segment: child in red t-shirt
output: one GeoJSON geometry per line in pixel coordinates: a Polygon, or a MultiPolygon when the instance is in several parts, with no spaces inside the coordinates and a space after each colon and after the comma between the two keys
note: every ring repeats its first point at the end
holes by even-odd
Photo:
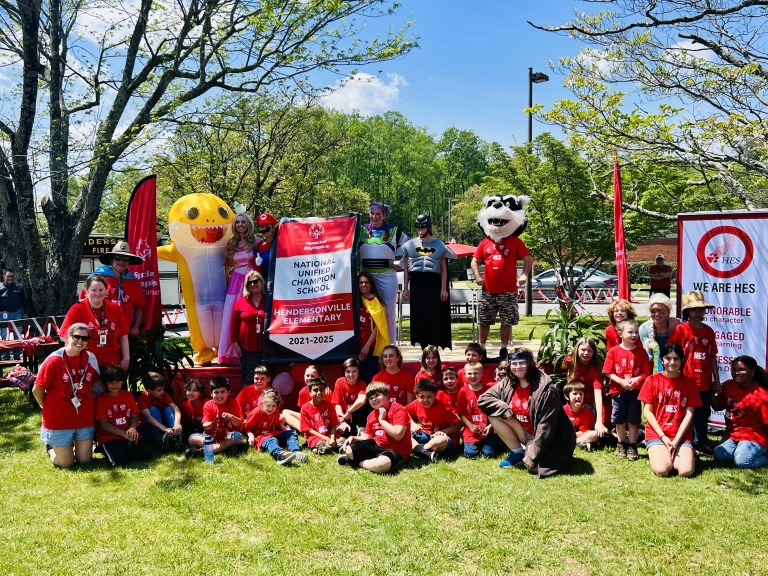
{"type": "Polygon", "coordinates": [[[203,433],[202,423],[204,406],[206,401],[204,398],[204,383],[198,379],[193,378],[187,381],[185,388],[186,399],[181,406],[182,420],[182,435],[186,442],[192,433],[203,433]]]}
{"type": "Polygon", "coordinates": [[[633,461],[638,460],[637,439],[641,418],[641,406],[638,398],[639,390],[647,377],[651,374],[652,370],[648,357],[643,348],[636,345],[639,337],[637,321],[625,320],[618,324],[619,333],[623,339],[621,345],[613,347],[608,351],[602,370],[610,378],[610,392],[612,399],[612,421],[615,425],[619,441],[617,445],[617,456],[633,461]],[[625,441],[628,427],[629,431],[629,442],[625,441]]]}
{"type": "Polygon", "coordinates": [[[244,426],[248,439],[248,445],[256,449],[268,452],[280,466],[294,461],[303,463],[308,461],[307,455],[301,452],[298,436],[295,431],[284,426],[284,420],[280,413],[279,406],[282,400],[279,394],[275,389],[269,388],[262,393],[260,404],[250,412],[244,426]]]}
{"type": "Polygon", "coordinates": [[[365,397],[366,382],[360,379],[361,362],[356,358],[349,358],[342,365],[344,377],[338,378],[335,384],[333,393],[332,400],[339,422],[337,433],[341,436],[348,436],[354,433],[359,433],[360,429],[364,429],[370,409],[365,397]]]}
{"type": "Polygon", "coordinates": [[[703,322],[706,312],[715,306],[706,302],[701,291],[696,290],[683,293],[683,314],[688,320],[677,325],[667,340],[668,343],[678,343],[682,348],[686,358],[682,373],[695,381],[700,396],[701,404],[694,412],[693,432],[694,436],[694,449],[706,455],[713,455],[713,450],[707,445],[707,436],[708,420],[711,412],[710,401],[710,388],[713,382],[720,384],[719,368],[717,361],[717,348],[714,330],[703,322]]]}
{"type": "Polygon", "coordinates": [[[587,387],[582,383],[578,381],[570,381],[564,386],[563,393],[567,402],[563,408],[574,427],[576,435],[576,443],[578,447],[588,451],[592,451],[592,444],[598,442],[598,434],[595,428],[595,416],[586,406],[584,402],[585,394],[587,387]]]}
{"type": "Polygon", "coordinates": [[[436,398],[452,411],[455,413],[459,392],[461,388],[459,381],[458,374],[455,368],[451,367],[446,367],[442,373],[443,389],[438,390],[436,398]]]}
{"type": "Polygon", "coordinates": [[[139,398],[137,404],[143,420],[140,425],[139,432],[143,438],[151,439],[165,451],[180,451],[183,447],[182,423],[181,412],[165,389],[167,382],[163,375],[156,372],[149,372],[142,380],[145,390],[139,398]]]}
{"type": "Polygon", "coordinates": [[[458,434],[463,426],[453,411],[435,398],[438,390],[437,383],[430,379],[424,378],[417,383],[414,390],[417,399],[406,406],[407,411],[412,419],[411,426],[412,445],[414,454],[426,456],[433,463],[438,460],[438,454],[443,452],[450,453],[458,446],[458,434]]]}
{"type": "Polygon", "coordinates": [[[344,454],[338,457],[338,464],[362,468],[375,473],[395,472],[404,466],[410,456],[412,445],[409,430],[411,420],[405,407],[389,400],[389,387],[384,382],[372,382],[366,389],[366,396],[372,408],[364,434],[348,437],[343,444],[344,454]]]}
{"type": "Polygon", "coordinates": [[[381,354],[381,363],[383,367],[373,378],[373,382],[381,382],[386,383],[390,391],[389,400],[404,406],[411,402],[415,399],[414,388],[414,377],[409,373],[401,369],[403,361],[402,356],[398,347],[393,345],[389,345],[384,348],[381,354]]]}
{"type": "MultiPolygon", "coordinates": [[[[313,365],[309,365],[305,370],[304,375],[304,385],[299,392],[297,405],[299,410],[305,403],[310,401],[310,397],[308,385],[311,380],[319,378],[327,382],[324,376],[317,366],[313,365]]],[[[301,428],[300,411],[282,409],[282,415],[285,420],[285,424],[298,432],[301,428]]],[[[332,391],[326,388],[326,395],[329,402],[332,398],[332,391]]]]}
{"type": "Polygon", "coordinates": [[[456,413],[464,425],[463,431],[464,457],[473,458],[481,454],[487,458],[493,457],[496,451],[496,436],[486,416],[478,407],[476,400],[491,387],[482,382],[483,368],[479,362],[470,362],[465,365],[464,370],[468,383],[459,390],[456,407],[456,413]]]}
{"type": "Polygon", "coordinates": [[[604,377],[602,373],[603,364],[595,340],[587,337],[581,337],[563,362],[563,369],[566,373],[566,382],[573,382],[578,381],[585,385],[583,404],[591,410],[596,420],[595,428],[600,438],[605,436],[612,427],[611,422],[610,399],[607,388],[604,384],[604,377]]]}
{"type": "Polygon", "coordinates": [[[229,397],[230,384],[225,377],[218,376],[211,379],[210,385],[212,400],[207,401],[204,406],[202,426],[204,433],[191,434],[188,441],[191,447],[187,452],[187,456],[197,456],[202,454],[206,434],[211,436],[213,440],[214,454],[240,445],[243,439],[241,431],[243,424],[243,416],[240,406],[236,400],[229,397]]]}
{"type": "Polygon", "coordinates": [[[673,469],[682,477],[692,476],[695,468],[695,456],[692,443],[692,432],[691,427],[694,415],[694,410],[701,402],[694,382],[681,373],[683,358],[683,350],[678,344],[668,343],[659,348],[663,371],[647,378],[638,398],[645,403],[644,414],[646,418],[645,439],[650,464],[655,474],[666,478],[673,469]]]}
{"type": "Polygon", "coordinates": [[[433,345],[427,345],[422,352],[421,364],[421,368],[414,378],[415,385],[422,379],[430,379],[437,383],[439,389],[442,387],[442,363],[438,348],[433,345]]]}
{"type": "Polygon", "coordinates": [[[615,346],[620,345],[622,340],[619,334],[617,327],[620,322],[627,320],[635,320],[637,313],[631,303],[626,300],[620,299],[614,301],[608,306],[606,311],[609,318],[610,323],[605,332],[606,349],[609,350],[615,346]]]}
{"type": "MultiPolygon", "coordinates": [[[[465,349],[465,357],[466,363],[480,362],[482,359],[484,354],[484,350],[481,345],[475,342],[469,343],[465,349]]],[[[468,381],[465,372],[465,368],[463,367],[458,370],[458,375],[460,386],[466,386],[468,381]]],[[[489,372],[483,371],[481,375],[483,385],[484,384],[491,384],[494,380],[494,375],[489,372]]]]}
{"type": "Polygon", "coordinates": [[[319,455],[324,455],[334,453],[336,448],[336,429],[338,425],[338,420],[332,403],[327,400],[325,394],[327,387],[326,381],[319,379],[314,379],[308,384],[311,400],[301,407],[301,432],[306,438],[308,447],[319,455]]]}
{"type": "Polygon", "coordinates": [[[152,456],[152,450],[148,443],[138,434],[139,410],[132,394],[123,388],[127,375],[126,371],[117,366],[108,366],[101,371],[101,380],[107,390],[95,399],[95,410],[97,443],[112,466],[124,465],[132,461],[149,460],[152,456]]]}
{"type": "Polygon", "coordinates": [[[242,413],[246,417],[254,409],[258,406],[262,394],[266,389],[270,387],[270,377],[268,367],[261,365],[254,368],[253,384],[243,387],[236,399],[240,405],[242,413]]]}

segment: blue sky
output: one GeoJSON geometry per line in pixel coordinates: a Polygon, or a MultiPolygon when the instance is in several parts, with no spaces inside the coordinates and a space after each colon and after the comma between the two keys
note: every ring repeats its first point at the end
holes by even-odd
{"type": "MultiPolygon", "coordinates": [[[[529,66],[550,76],[550,82],[534,85],[534,102],[550,106],[554,100],[569,97],[570,93],[562,87],[562,78],[548,68],[549,61],[556,63],[559,57],[576,55],[581,45],[578,41],[532,28],[527,20],[542,24],[562,24],[572,18],[575,0],[565,0],[403,0],[403,6],[394,19],[396,25],[409,17],[414,21],[413,31],[420,37],[420,47],[401,59],[362,69],[363,73],[375,76],[366,82],[353,82],[325,100],[325,104],[350,112],[354,107],[367,114],[376,114],[391,109],[399,111],[417,125],[428,127],[429,131],[438,135],[449,126],[473,130],[484,140],[497,141],[506,146],[524,142],[527,137],[527,118],[523,111],[527,106],[528,92],[527,72],[529,66]]],[[[559,131],[534,122],[534,136],[546,130],[559,131]]]]}

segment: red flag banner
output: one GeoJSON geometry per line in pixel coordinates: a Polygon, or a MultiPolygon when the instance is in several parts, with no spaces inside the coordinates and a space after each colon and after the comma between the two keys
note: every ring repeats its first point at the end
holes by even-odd
{"type": "Polygon", "coordinates": [[[618,162],[614,162],[614,169],[613,193],[614,211],[615,245],[618,285],[618,296],[622,299],[629,300],[630,296],[624,232],[622,201],[622,189],[620,168],[618,162]]]}
{"type": "Polygon", "coordinates": [[[359,234],[359,215],[348,214],[324,218],[297,218],[284,220],[277,229],[276,247],[272,249],[268,283],[270,287],[267,305],[268,325],[264,340],[264,358],[270,362],[287,362],[306,359],[323,361],[340,360],[358,356],[360,347],[359,322],[359,301],[356,276],[356,251],[359,234]]]}
{"type": "Polygon", "coordinates": [[[159,278],[157,252],[156,176],[152,175],[145,178],[137,184],[131,196],[128,207],[126,225],[126,239],[133,253],[144,259],[141,265],[132,265],[129,269],[140,282],[147,304],[143,311],[142,332],[152,329],[160,328],[162,321],[162,305],[159,278]]]}

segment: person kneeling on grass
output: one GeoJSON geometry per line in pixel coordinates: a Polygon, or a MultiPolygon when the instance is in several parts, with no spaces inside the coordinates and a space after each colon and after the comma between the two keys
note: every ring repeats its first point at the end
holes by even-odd
{"type": "Polygon", "coordinates": [[[210,435],[214,442],[214,454],[235,447],[242,442],[243,438],[241,431],[243,424],[243,418],[240,406],[236,400],[229,397],[230,384],[225,377],[218,376],[211,379],[210,384],[212,400],[207,401],[204,407],[202,425],[204,434],[197,433],[190,436],[188,441],[191,447],[186,452],[187,456],[198,456],[202,455],[206,435],[210,435]]]}
{"type": "Polygon", "coordinates": [[[319,455],[324,455],[334,453],[337,446],[336,441],[336,429],[338,425],[338,419],[333,404],[326,399],[326,391],[327,385],[325,381],[319,378],[310,380],[308,387],[311,400],[303,405],[300,412],[301,432],[306,438],[308,447],[319,455]]]}
{"type": "Polygon", "coordinates": [[[139,419],[139,410],[132,394],[123,388],[127,376],[126,371],[117,366],[108,366],[101,372],[101,379],[106,388],[105,393],[100,394],[95,401],[96,433],[98,445],[102,447],[104,455],[113,467],[124,465],[137,460],[141,461],[148,460],[152,457],[152,450],[146,440],[140,436],[137,430],[139,419]]]}
{"type": "Polygon", "coordinates": [[[584,400],[586,387],[582,382],[574,381],[565,385],[563,392],[567,402],[563,407],[568,417],[571,421],[574,427],[576,436],[576,446],[588,451],[592,451],[592,444],[597,443],[598,439],[598,433],[595,429],[595,416],[590,409],[585,407],[584,400]]]}
{"type": "Polygon", "coordinates": [[[248,440],[248,445],[256,449],[268,452],[280,466],[295,461],[299,463],[307,462],[308,456],[301,452],[297,432],[285,426],[285,419],[281,414],[279,408],[281,401],[280,393],[270,387],[262,392],[260,403],[248,415],[245,424],[248,440]]]}
{"type": "Polygon", "coordinates": [[[411,438],[409,434],[410,418],[404,407],[396,402],[391,402],[389,396],[389,387],[384,382],[373,382],[366,388],[366,396],[372,408],[372,412],[368,417],[364,435],[350,436],[343,444],[344,454],[338,458],[338,463],[342,465],[348,464],[354,467],[360,467],[375,473],[395,472],[406,464],[412,449],[411,438]]]}
{"type": "Polygon", "coordinates": [[[426,456],[433,463],[438,460],[438,454],[444,452],[451,453],[458,445],[458,434],[462,427],[461,422],[454,412],[447,407],[440,401],[436,399],[438,385],[432,379],[424,378],[417,383],[414,390],[417,399],[407,405],[406,410],[412,419],[411,426],[411,435],[414,454],[426,456]]]}

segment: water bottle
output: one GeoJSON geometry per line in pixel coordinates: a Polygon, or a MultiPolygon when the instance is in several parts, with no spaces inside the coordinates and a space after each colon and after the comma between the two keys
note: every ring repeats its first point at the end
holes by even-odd
{"type": "Polygon", "coordinates": [[[205,463],[214,464],[214,442],[213,438],[209,435],[205,435],[204,442],[204,449],[203,447],[205,463]]]}

